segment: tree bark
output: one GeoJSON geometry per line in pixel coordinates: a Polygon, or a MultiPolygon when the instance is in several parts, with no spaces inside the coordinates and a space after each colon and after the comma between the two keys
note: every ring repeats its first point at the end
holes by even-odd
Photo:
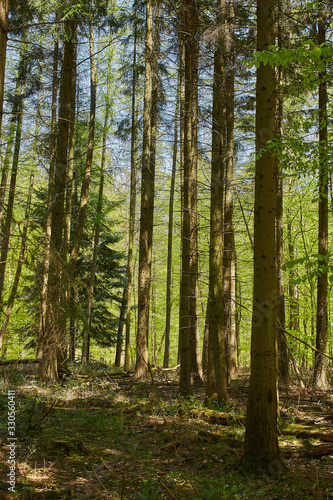
{"type": "Polygon", "coordinates": [[[134,27],[134,47],[133,60],[132,83],[131,123],[131,151],[130,155],[131,161],[130,197],[129,214],[129,226],[128,247],[127,270],[127,298],[126,321],[125,343],[124,364],[124,371],[128,372],[130,368],[130,343],[131,321],[132,280],[133,278],[133,253],[134,231],[136,207],[136,194],[137,176],[136,153],[136,98],[137,76],[136,60],[137,50],[137,37],[136,24],[134,27]]]}
{"type": "MultiPolygon", "coordinates": [[[[224,330],[224,317],[223,272],[223,237],[224,221],[223,217],[224,199],[224,187],[225,165],[224,157],[225,137],[225,105],[223,39],[224,33],[221,33],[216,43],[214,58],[213,103],[212,144],[211,175],[210,226],[209,276],[208,319],[208,362],[206,394],[210,397],[216,394],[220,400],[228,400],[227,383],[226,360],[224,330]]],[[[225,1],[221,1],[220,6],[220,11],[217,18],[218,24],[224,26],[225,16],[225,1]]]]}
{"type": "Polygon", "coordinates": [[[179,104],[179,76],[178,76],[176,105],[174,127],[173,157],[172,166],[170,191],[169,202],[168,240],[167,261],[167,274],[166,297],[166,315],[165,338],[165,344],[163,368],[169,368],[170,344],[171,316],[172,302],[171,304],[172,281],[172,269],[173,247],[173,228],[174,206],[175,182],[176,177],[177,161],[178,137],[178,126],[179,104]]]}
{"type": "MultiPolygon", "coordinates": [[[[327,366],[327,359],[322,353],[327,353],[328,317],[328,276],[326,259],[328,252],[328,158],[327,143],[328,139],[327,118],[327,94],[326,71],[326,63],[325,68],[319,75],[319,178],[318,235],[318,253],[320,257],[318,261],[317,302],[316,343],[316,348],[321,352],[316,354],[315,359],[313,385],[318,388],[325,390],[329,385],[329,380],[327,366]]],[[[326,43],[326,36],[324,6],[321,2],[320,7],[318,23],[318,45],[321,46],[326,43]]]]}
{"type": "Polygon", "coordinates": [[[64,30],[64,53],[61,74],[58,126],[56,142],[53,200],[51,214],[51,227],[49,273],[47,288],[47,303],[46,324],[43,337],[41,371],[41,376],[44,380],[53,381],[58,379],[58,356],[64,359],[66,319],[64,313],[64,303],[65,291],[62,285],[62,273],[66,258],[63,247],[64,209],[69,138],[69,128],[71,113],[71,106],[75,50],[77,26],[74,21],[66,20],[64,30]]]}
{"type": "MultiPolygon", "coordinates": [[[[281,383],[288,385],[288,353],[285,336],[283,331],[285,328],[285,307],[284,284],[284,275],[282,267],[284,259],[283,254],[283,189],[282,166],[282,162],[280,158],[276,156],[277,168],[277,185],[276,208],[276,234],[277,256],[276,260],[277,264],[277,279],[278,301],[277,311],[278,325],[278,358],[279,378],[281,383]]],[[[283,132],[283,92],[282,88],[283,78],[283,71],[281,66],[276,68],[276,86],[277,90],[276,95],[276,134],[277,138],[280,142],[280,148],[282,148],[283,132]]],[[[277,43],[279,48],[282,48],[282,0],[277,0],[276,5],[277,43]]]]}
{"type": "Polygon", "coordinates": [[[141,191],[141,210],[140,225],[139,258],[138,301],[138,322],[136,340],[136,363],[134,377],[134,381],[145,381],[149,380],[149,356],[148,343],[149,321],[150,293],[152,249],[154,200],[154,187],[155,177],[154,164],[151,160],[152,104],[152,80],[153,36],[153,13],[151,0],[146,0],[146,29],[145,62],[144,105],[143,155],[142,160],[141,191]]]}
{"type": "MultiPolygon", "coordinates": [[[[275,230],[276,178],[276,164],[273,151],[269,148],[263,151],[267,146],[267,141],[273,139],[275,130],[275,70],[269,64],[265,65],[261,63],[257,70],[256,99],[256,151],[261,153],[256,157],[255,174],[254,239],[254,282],[251,351],[251,368],[250,389],[247,410],[244,456],[244,465],[255,470],[264,468],[268,473],[277,474],[281,472],[277,434],[278,393],[277,388],[277,339],[276,316],[277,283],[275,257],[276,253],[275,230]]],[[[275,44],[274,0],[257,0],[257,51],[262,51],[275,44]]]]}

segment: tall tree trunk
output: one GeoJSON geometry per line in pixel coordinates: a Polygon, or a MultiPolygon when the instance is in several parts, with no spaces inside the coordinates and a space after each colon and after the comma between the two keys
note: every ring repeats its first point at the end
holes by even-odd
{"type": "MultiPolygon", "coordinates": [[[[277,279],[278,301],[277,309],[278,327],[278,358],[279,378],[281,383],[288,385],[288,352],[286,343],[286,339],[284,331],[286,327],[285,320],[284,276],[282,267],[283,265],[283,192],[282,161],[278,156],[276,159],[277,167],[276,218],[276,234],[277,256],[276,260],[277,264],[277,279]]],[[[283,92],[282,87],[283,71],[281,66],[276,68],[276,85],[277,89],[276,96],[276,135],[278,140],[282,143],[283,137],[283,92]]],[[[278,48],[282,48],[282,0],[277,0],[276,4],[277,40],[278,48]]]]}
{"type": "MultiPolygon", "coordinates": [[[[328,278],[326,257],[328,253],[328,158],[327,143],[328,139],[327,118],[327,94],[326,71],[326,64],[324,69],[319,75],[320,82],[319,85],[319,177],[318,238],[318,253],[320,257],[318,261],[317,304],[316,341],[316,347],[318,351],[315,356],[313,386],[324,390],[328,388],[329,384],[327,365],[327,357],[324,355],[327,351],[328,317],[328,278]]],[[[321,46],[326,43],[326,30],[325,28],[326,20],[324,12],[324,4],[320,3],[319,17],[318,22],[318,45],[321,46]]]]}
{"type": "Polygon", "coordinates": [[[65,291],[62,285],[62,272],[66,259],[63,246],[64,213],[69,137],[69,128],[71,112],[73,78],[77,24],[69,19],[65,22],[64,33],[64,51],[61,75],[59,102],[59,113],[55,155],[56,159],[54,175],[54,185],[52,207],[49,270],[47,289],[47,304],[46,323],[43,338],[41,369],[41,378],[50,381],[58,379],[58,356],[62,359],[65,346],[65,331],[66,321],[64,313],[64,301],[65,291]]]}
{"type": "Polygon", "coordinates": [[[224,315],[223,336],[227,341],[227,370],[228,378],[237,376],[235,341],[235,329],[231,322],[231,313],[234,307],[234,302],[232,302],[232,288],[235,288],[235,250],[233,216],[233,191],[234,187],[233,174],[234,137],[234,52],[233,31],[234,13],[233,2],[229,1],[225,8],[227,9],[226,18],[226,31],[224,36],[225,70],[225,98],[226,120],[226,147],[225,176],[225,195],[224,218],[224,226],[223,235],[224,239],[223,260],[223,287],[224,315]]]}
{"type": "Polygon", "coordinates": [[[77,226],[73,240],[73,244],[71,253],[69,266],[72,278],[74,277],[77,262],[82,238],[85,220],[91,176],[91,171],[92,167],[94,146],[96,109],[96,73],[95,52],[93,27],[92,22],[89,22],[89,36],[90,58],[90,110],[89,131],[85,170],[82,183],[77,226]]]}
{"type": "Polygon", "coordinates": [[[46,328],[47,301],[48,279],[49,274],[50,254],[51,229],[52,219],[52,208],[54,189],[55,160],[56,136],[57,110],[58,73],[59,51],[58,41],[57,37],[54,42],[53,62],[52,93],[51,122],[50,160],[49,176],[48,183],[47,210],[46,225],[43,258],[43,264],[41,281],[40,304],[40,315],[38,332],[37,337],[37,350],[36,355],[37,359],[41,359],[42,357],[43,340],[46,328]]]}
{"type": "Polygon", "coordinates": [[[16,189],[16,183],[19,163],[22,129],[24,105],[24,98],[26,75],[27,68],[26,61],[26,49],[25,44],[21,50],[19,67],[20,95],[16,96],[18,100],[18,112],[16,126],[14,151],[13,155],[11,175],[5,220],[3,230],[3,237],[1,243],[0,268],[0,304],[2,301],[4,286],[6,265],[9,248],[13,212],[16,189]]]}
{"type": "Polygon", "coordinates": [[[136,363],[134,376],[134,380],[139,381],[144,381],[149,379],[149,372],[148,368],[149,360],[148,340],[149,322],[150,291],[151,271],[153,227],[154,195],[154,188],[155,176],[154,165],[151,161],[152,98],[153,21],[152,0],[146,0],[146,29],[145,62],[144,105],[143,155],[142,160],[141,191],[141,209],[140,226],[139,259],[138,300],[138,322],[136,340],[136,363]]]}
{"type": "MultiPolygon", "coordinates": [[[[109,97],[110,93],[110,75],[109,71],[107,77],[105,110],[103,130],[102,151],[99,186],[99,192],[96,213],[96,221],[94,227],[93,254],[88,289],[88,295],[86,317],[87,324],[89,328],[84,330],[83,334],[82,353],[82,362],[89,362],[90,346],[90,330],[94,288],[98,255],[101,223],[101,219],[103,208],[104,184],[106,161],[106,149],[107,135],[109,127],[110,107],[109,97]]],[[[109,56],[109,65],[111,61],[109,56]]]]}
{"type": "MultiPolygon", "coordinates": [[[[216,42],[214,58],[213,103],[212,144],[211,175],[210,227],[209,276],[209,288],[207,321],[209,330],[208,339],[208,364],[206,393],[208,397],[216,394],[220,400],[228,400],[225,344],[224,331],[224,304],[222,275],[223,271],[223,228],[224,184],[225,166],[223,157],[225,138],[225,114],[224,71],[223,42],[220,37],[216,42]]],[[[221,1],[217,19],[219,24],[223,26],[225,18],[225,1],[221,1]]]]}
{"type": "Polygon", "coordinates": [[[0,3],[0,138],[1,136],[1,130],[3,111],[4,89],[5,72],[6,56],[7,40],[8,26],[9,4],[9,0],[1,0],[0,3]]]}
{"type": "Polygon", "coordinates": [[[192,0],[184,0],[184,13],[185,77],[185,109],[184,132],[184,200],[182,246],[181,283],[181,298],[184,302],[184,317],[181,325],[180,340],[180,384],[179,389],[182,394],[190,394],[191,390],[190,383],[190,372],[202,379],[202,369],[201,362],[198,358],[200,351],[197,341],[198,335],[197,301],[198,279],[197,219],[197,95],[198,73],[198,7],[196,2],[192,0]],[[191,354],[188,360],[187,350],[191,354]]]}
{"type": "Polygon", "coordinates": [[[170,345],[171,315],[171,311],[172,305],[171,301],[172,283],[172,270],[173,248],[173,228],[174,206],[175,182],[176,176],[177,160],[178,138],[178,126],[179,104],[179,76],[178,74],[177,93],[175,116],[174,126],[173,153],[171,180],[169,202],[168,240],[167,261],[167,273],[166,296],[166,314],[165,337],[165,345],[163,367],[168,368],[169,367],[170,345]]]}
{"type": "Polygon", "coordinates": [[[130,342],[131,320],[132,279],[133,273],[133,252],[134,230],[136,207],[136,186],[137,182],[136,149],[136,98],[137,76],[136,60],[137,48],[137,37],[136,24],[134,27],[134,47],[133,60],[132,83],[131,123],[131,154],[130,152],[131,164],[130,193],[129,218],[128,255],[127,264],[127,298],[126,321],[125,343],[124,364],[124,370],[127,372],[130,368],[130,342]]]}
{"type": "MultiPolygon", "coordinates": [[[[274,154],[270,149],[266,149],[267,141],[274,137],[275,127],[275,70],[269,64],[265,65],[261,63],[257,70],[256,99],[256,151],[262,153],[256,157],[255,176],[254,235],[254,281],[251,349],[251,368],[250,389],[247,410],[244,456],[244,463],[252,469],[264,468],[269,473],[280,473],[280,466],[277,430],[278,392],[277,385],[277,344],[276,311],[277,283],[275,257],[276,253],[275,230],[276,178],[276,165],[274,154]]],[[[274,0],[257,0],[257,51],[262,51],[275,44],[274,0]]]]}

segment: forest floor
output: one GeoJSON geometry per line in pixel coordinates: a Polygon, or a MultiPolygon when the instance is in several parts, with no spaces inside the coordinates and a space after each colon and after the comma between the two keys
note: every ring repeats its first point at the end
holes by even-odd
{"type": "Polygon", "coordinates": [[[264,498],[269,499],[333,499],[333,398],[332,394],[288,389],[288,393],[282,391],[280,397],[279,443],[287,471],[274,476],[274,471],[259,470],[255,475],[246,474],[239,466],[243,448],[248,379],[243,378],[233,382],[229,390],[230,402],[222,407],[208,408],[204,404],[204,386],[195,386],[192,398],[179,398],[176,375],[169,372],[156,371],[153,384],[133,384],[130,377],[113,373],[101,366],[93,367],[52,387],[39,383],[29,367],[3,367],[0,400],[0,461],[3,465],[0,475],[0,499],[100,499],[129,500],[178,499],[203,500],[264,498]],[[16,420],[15,460],[16,474],[15,494],[9,491],[9,456],[7,420],[7,390],[15,390],[16,420]]]}

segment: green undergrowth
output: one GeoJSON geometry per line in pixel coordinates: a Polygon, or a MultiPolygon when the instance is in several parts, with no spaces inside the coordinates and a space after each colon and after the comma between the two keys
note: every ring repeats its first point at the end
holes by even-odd
{"type": "MultiPolygon", "coordinates": [[[[83,377],[72,377],[52,387],[37,383],[36,379],[22,375],[23,379],[9,376],[3,382],[0,398],[0,413],[5,417],[7,410],[7,389],[16,390],[17,481],[15,494],[9,494],[6,487],[8,470],[6,445],[7,433],[6,418],[0,420],[1,460],[4,465],[0,486],[0,498],[53,498],[133,500],[174,499],[205,500],[261,498],[282,499],[333,498],[333,485],[330,474],[324,474],[323,466],[330,468],[329,457],[323,458],[314,465],[288,458],[288,473],[278,478],[272,478],[264,470],[255,475],[248,475],[240,467],[244,436],[244,404],[234,396],[229,403],[221,405],[215,401],[205,402],[204,388],[198,388],[191,398],[178,397],[176,384],[133,384],[129,378],[103,369],[105,374],[82,373],[83,377]]],[[[293,450],[304,444],[301,440],[281,436],[281,445],[293,450]]]]}

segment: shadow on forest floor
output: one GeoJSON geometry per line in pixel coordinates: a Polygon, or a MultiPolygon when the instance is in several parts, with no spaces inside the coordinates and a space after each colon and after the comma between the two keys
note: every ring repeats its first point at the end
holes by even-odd
{"type": "Polygon", "coordinates": [[[277,479],[268,476],[264,470],[253,476],[246,475],[236,467],[242,454],[247,387],[236,380],[230,389],[230,403],[224,407],[206,408],[204,404],[204,387],[195,387],[193,397],[186,399],[177,396],[177,382],[173,376],[156,376],[155,384],[132,384],[130,377],[101,370],[79,378],[75,376],[50,388],[36,382],[35,377],[12,369],[3,373],[0,400],[1,428],[0,460],[3,465],[0,475],[0,499],[18,498],[27,499],[140,499],[144,500],[163,499],[248,499],[255,498],[278,499],[320,499],[333,498],[333,398],[329,394],[308,392],[302,395],[296,392],[280,393],[281,418],[279,424],[281,452],[289,471],[277,479]],[[7,389],[15,390],[16,416],[16,493],[9,493],[8,462],[7,389]]]}

